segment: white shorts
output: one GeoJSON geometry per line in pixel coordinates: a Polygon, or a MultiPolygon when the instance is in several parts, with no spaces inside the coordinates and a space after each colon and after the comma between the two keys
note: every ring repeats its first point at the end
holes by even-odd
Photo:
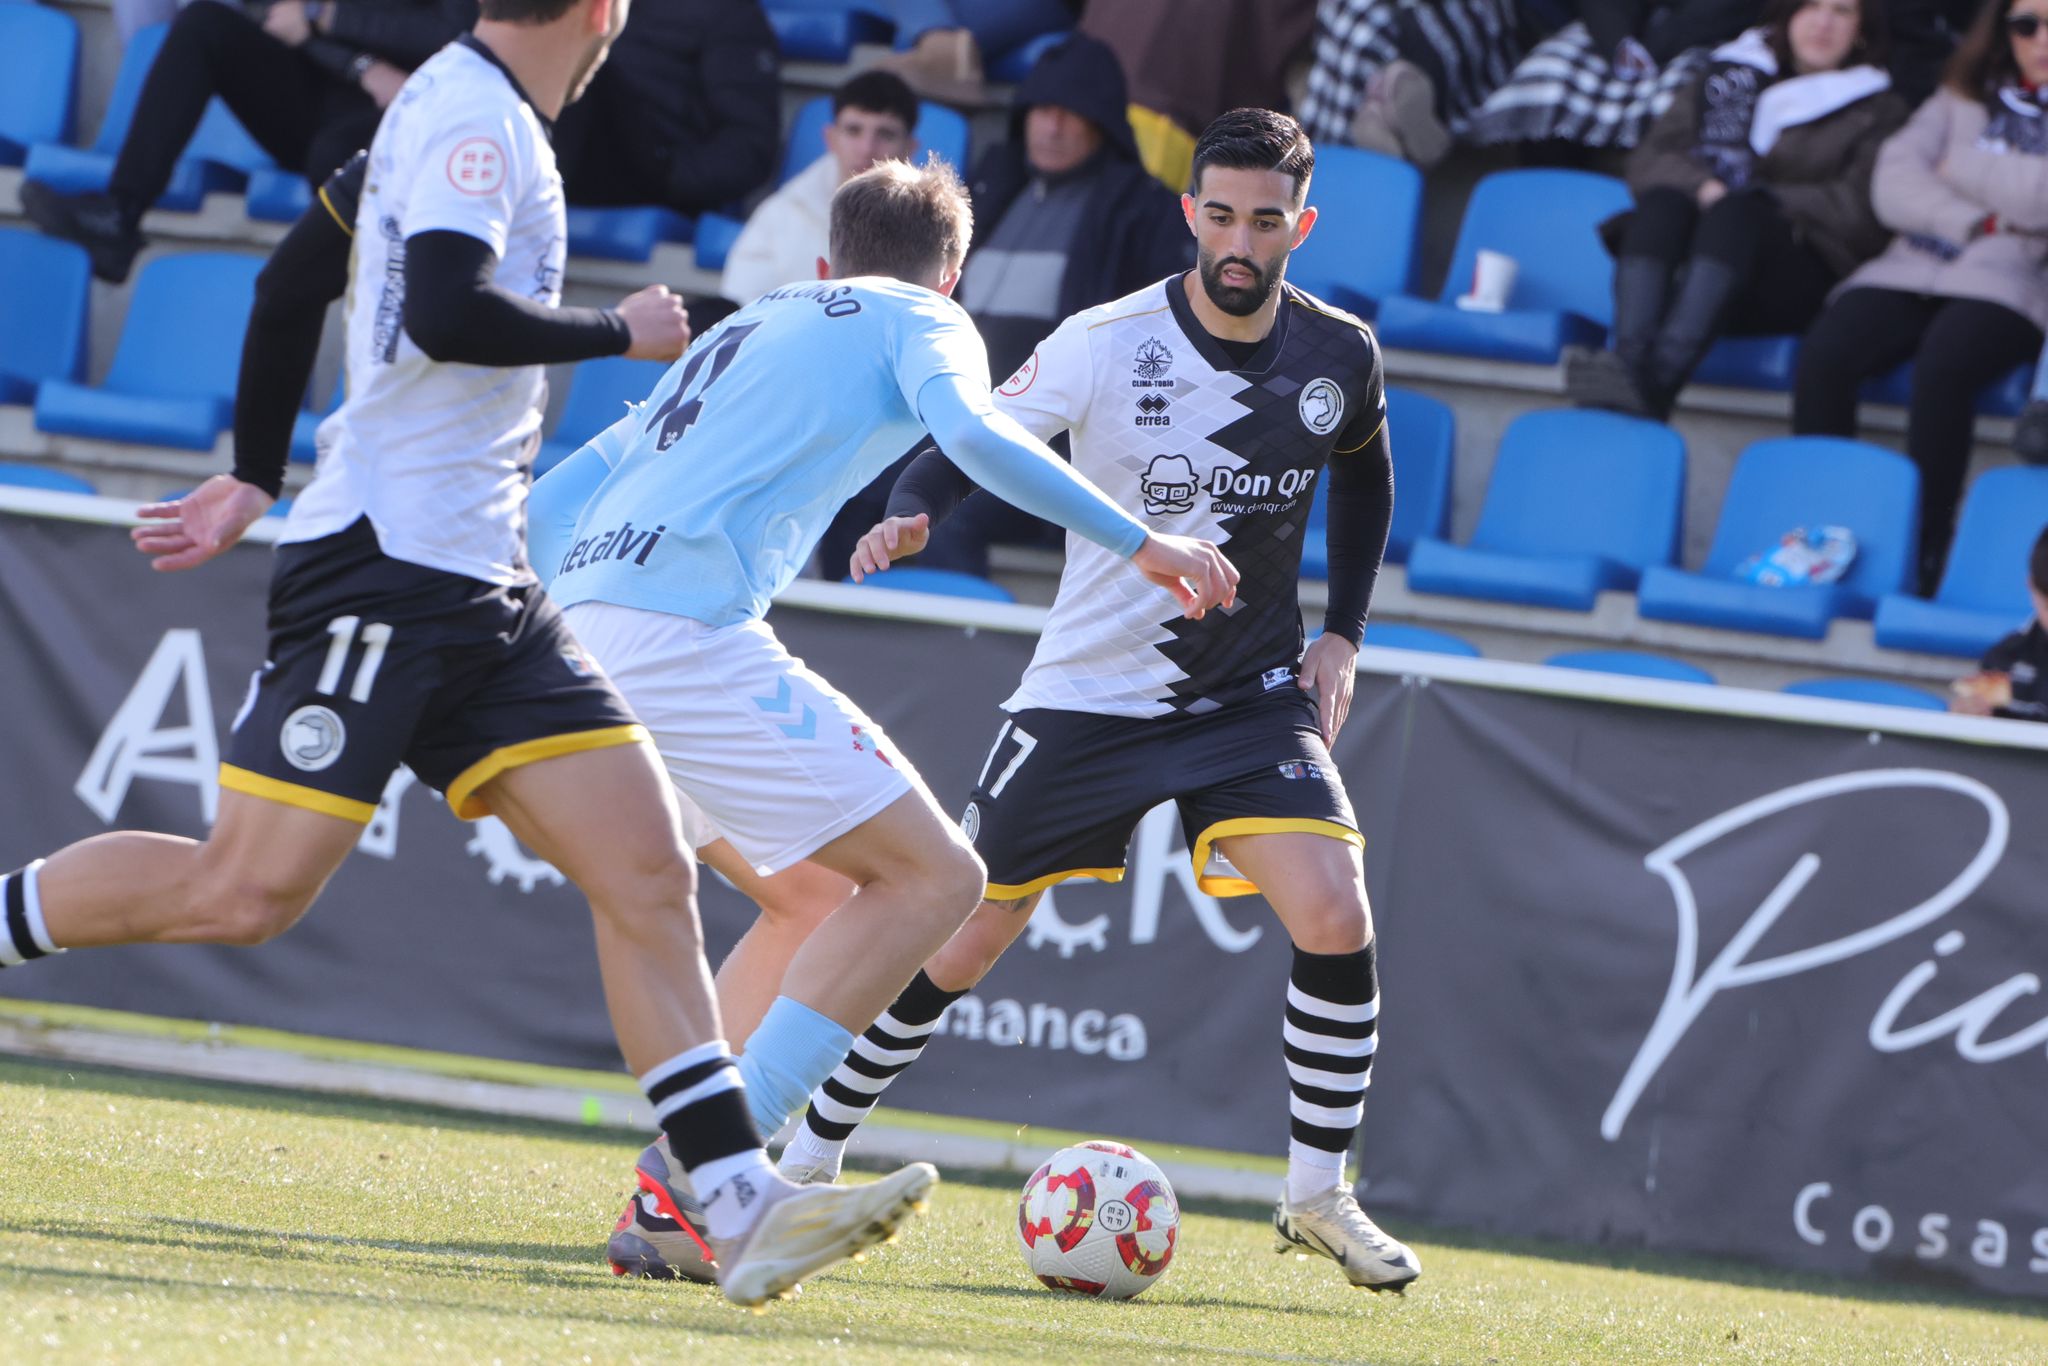
{"type": "Polygon", "coordinates": [[[763,877],[789,868],[924,784],[871,719],[785,649],[762,620],[714,628],[685,617],[600,602],[584,602],[566,609],[571,629],[649,731],[680,794],[700,808],[700,822],[684,829],[694,848],[723,836],[763,877]]]}

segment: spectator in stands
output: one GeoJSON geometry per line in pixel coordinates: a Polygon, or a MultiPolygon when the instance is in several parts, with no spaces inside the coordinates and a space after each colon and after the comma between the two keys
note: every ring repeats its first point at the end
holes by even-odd
{"type": "Polygon", "coordinates": [[[838,186],[880,160],[907,156],[918,115],[918,99],[902,79],[886,71],[870,70],[845,81],[833,94],[832,119],[823,130],[825,152],[767,198],[752,212],[729,251],[720,293],[741,306],[781,284],[815,277],[817,260],[826,255],[830,204],[838,186]]]}
{"type": "Polygon", "coordinates": [[[1697,80],[1711,50],[1758,23],[1762,0],[1578,0],[1576,20],[1537,44],[1473,116],[1464,137],[1477,144],[1539,143],[1567,160],[1582,157],[1587,149],[1633,148],[1680,91],[1697,80]]]}
{"type": "Polygon", "coordinates": [[[1964,714],[2048,721],[2048,528],[2044,530],[2031,551],[2028,587],[2034,610],[2033,621],[1994,644],[1980,662],[1979,673],[1957,680],[1951,689],[1950,710],[1964,714]]]}
{"type": "Polygon", "coordinates": [[[1072,28],[1081,0],[883,0],[883,7],[894,19],[897,52],[883,63],[911,84],[921,95],[944,103],[974,105],[985,102],[984,67],[1042,35],[1072,28]]]}
{"type": "Polygon", "coordinates": [[[1566,390],[1576,402],[1664,420],[1684,384],[1719,334],[1801,334],[1818,314],[1834,284],[1886,246],[1889,237],[1870,206],[1870,182],[1878,148],[1907,119],[1908,107],[1890,90],[1884,9],[1873,0],[1772,0],[1762,26],[1717,49],[1705,73],[1680,93],[1632,156],[1628,172],[1637,207],[1602,226],[1616,253],[1612,350],[1575,350],[1566,356],[1566,390]]]}
{"type": "Polygon", "coordinates": [[[568,202],[589,207],[663,206],[691,215],[737,203],[772,179],[781,153],[779,50],[759,0],[633,0],[625,30],[581,99],[564,109],[553,139],[568,202]]]}
{"type": "Polygon", "coordinates": [[[1803,434],[1854,435],[1861,383],[1909,359],[1914,362],[1905,447],[1921,472],[1920,585],[1931,592],[1947,547],[1971,451],[1975,401],[1981,388],[2039,355],[2048,316],[2048,127],[2039,92],[2048,82],[2048,0],[1990,0],[1957,51],[1944,84],[1880,150],[1872,184],[1877,217],[1898,234],[1887,251],[1849,276],[1803,341],[1794,391],[1794,430],[1803,434]]]}
{"type": "MultiPolygon", "coordinates": [[[[1098,39],[1076,32],[1048,50],[1016,90],[1008,140],[982,154],[970,180],[976,237],[954,296],[974,319],[987,345],[993,380],[1002,381],[1020,367],[1061,319],[1193,266],[1194,244],[1176,197],[1141,167],[1128,119],[1125,77],[1113,52],[1098,39]]],[[[986,574],[988,539],[1056,542],[1047,526],[991,498],[972,499],[934,535],[919,563],[986,574]]],[[[854,541],[878,521],[900,463],[849,504],[819,548],[820,561],[832,577],[843,575],[854,541]]]]}
{"type": "Polygon", "coordinates": [[[1321,0],[1313,60],[1299,113],[1312,140],[1360,146],[1431,166],[1449,151],[1454,136],[1464,134],[1484,100],[1507,79],[1532,39],[1554,25],[1555,15],[1544,17],[1542,6],[1503,0],[1321,0]]]}
{"type": "Polygon", "coordinates": [[[1189,182],[1197,133],[1225,111],[1247,107],[1282,109],[1289,107],[1288,75],[1297,58],[1306,57],[1316,24],[1316,0],[1119,0],[1087,6],[1079,28],[1104,41],[1116,54],[1131,83],[1131,120],[1143,163],[1170,189],[1178,194],[1189,182]]]}
{"type": "Polygon", "coordinates": [[[45,232],[84,244],[99,279],[124,281],[143,242],[139,220],[163,190],[212,97],[219,96],[271,158],[318,184],[371,139],[383,107],[396,95],[408,72],[474,24],[476,0],[277,0],[256,16],[225,4],[197,3],[179,12],[141,90],[131,125],[104,193],[62,194],[31,180],[21,186],[23,209],[45,232]]]}

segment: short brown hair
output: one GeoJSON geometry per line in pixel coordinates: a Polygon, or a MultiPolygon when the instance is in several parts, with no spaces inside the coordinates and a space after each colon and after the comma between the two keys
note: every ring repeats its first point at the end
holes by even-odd
{"type": "Polygon", "coordinates": [[[902,160],[884,160],[839,186],[831,202],[828,253],[837,276],[880,275],[918,283],[954,270],[964,259],[972,234],[972,213],[967,191],[953,168],[938,157],[928,157],[921,167],[902,160]]]}

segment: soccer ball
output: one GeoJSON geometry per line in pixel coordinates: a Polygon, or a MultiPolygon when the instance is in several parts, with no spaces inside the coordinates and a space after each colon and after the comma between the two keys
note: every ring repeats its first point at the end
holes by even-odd
{"type": "Polygon", "coordinates": [[[1028,1269],[1049,1289],[1107,1299],[1130,1299],[1165,1276],[1175,1252],[1180,1212],[1169,1182],[1159,1167],[1130,1147],[1106,1141],[1089,1141],[1060,1150],[1030,1176],[1020,1196],[1018,1222],[1020,1243],[1028,1269]]]}

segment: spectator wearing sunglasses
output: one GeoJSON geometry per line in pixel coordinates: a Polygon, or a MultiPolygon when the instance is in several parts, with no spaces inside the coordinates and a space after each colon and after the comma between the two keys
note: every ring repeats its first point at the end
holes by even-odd
{"type": "Polygon", "coordinates": [[[1932,589],[1948,545],[1970,455],[1975,405],[1981,389],[2040,354],[2048,317],[2048,153],[2048,0],[1990,0],[1960,43],[1942,86],[1880,150],[1871,188],[1877,218],[1897,235],[1887,250],[1846,279],[1804,340],[1794,389],[1794,430],[1802,434],[1854,435],[1860,384],[1909,359],[1914,363],[1905,447],[1922,474],[1920,581],[1923,591],[1932,589]]]}

